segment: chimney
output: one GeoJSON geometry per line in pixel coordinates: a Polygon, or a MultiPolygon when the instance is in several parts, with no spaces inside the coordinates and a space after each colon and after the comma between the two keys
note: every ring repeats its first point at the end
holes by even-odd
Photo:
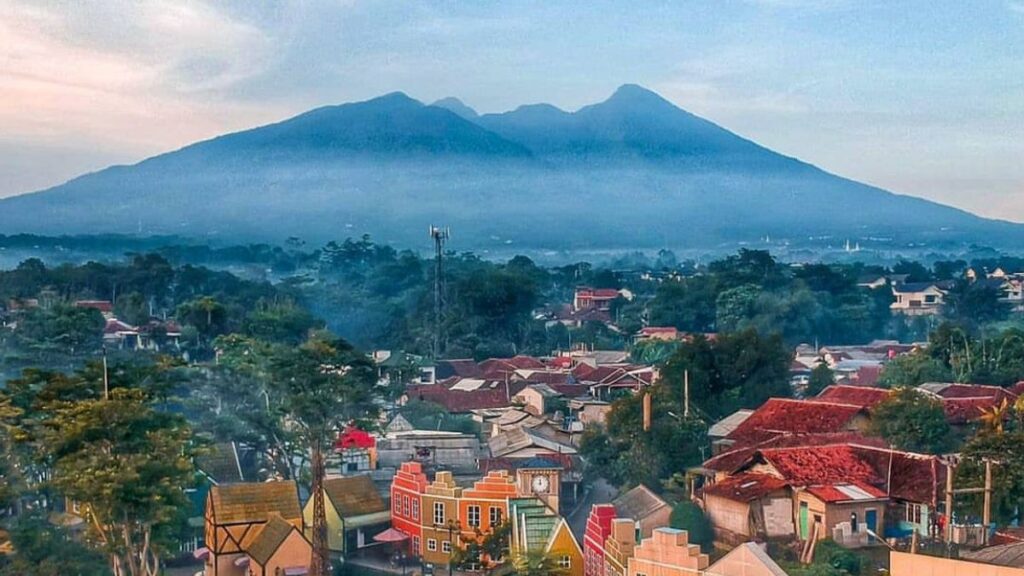
{"type": "Polygon", "coordinates": [[[652,408],[652,399],[650,391],[643,393],[643,431],[647,432],[651,430],[652,408]]]}

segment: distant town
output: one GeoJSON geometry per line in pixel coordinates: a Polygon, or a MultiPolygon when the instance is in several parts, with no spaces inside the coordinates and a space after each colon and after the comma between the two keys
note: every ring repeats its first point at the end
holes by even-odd
{"type": "Polygon", "coordinates": [[[446,231],[437,227],[433,258],[361,240],[273,251],[274,283],[236,270],[185,263],[169,252],[52,266],[33,258],[0,273],[0,313],[3,510],[0,574],[199,574],[221,576],[328,574],[504,574],[576,576],[902,574],[1016,574],[1024,544],[1019,515],[1024,496],[1024,261],[1013,257],[871,265],[782,263],[765,251],[748,250],[702,265],[661,251],[646,268],[614,269],[582,263],[547,269],[522,256],[500,263],[449,251],[446,231]]]}

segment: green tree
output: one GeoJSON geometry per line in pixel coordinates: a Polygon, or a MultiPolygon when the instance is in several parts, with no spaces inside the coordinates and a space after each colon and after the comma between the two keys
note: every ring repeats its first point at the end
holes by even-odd
{"type": "Polygon", "coordinates": [[[714,540],[714,532],[710,521],[699,507],[687,499],[673,506],[669,521],[672,528],[683,530],[687,531],[690,543],[699,545],[703,551],[707,552],[712,548],[714,540]]]}
{"type": "Polygon", "coordinates": [[[355,420],[369,419],[376,411],[372,401],[372,391],[375,381],[375,371],[369,360],[346,341],[320,334],[296,348],[283,348],[276,351],[271,364],[272,382],[280,395],[282,408],[295,426],[299,438],[307,448],[310,457],[311,495],[313,502],[313,555],[310,572],[314,576],[326,576],[329,567],[323,487],[325,475],[325,451],[343,426],[355,420]]]}
{"type": "Polygon", "coordinates": [[[872,415],[871,427],[872,433],[881,437],[898,449],[915,452],[934,453],[943,453],[952,447],[952,433],[945,416],[941,402],[908,387],[902,387],[894,390],[889,397],[875,408],[872,415]]]}
{"type": "Polygon", "coordinates": [[[0,576],[65,576],[69,575],[82,576],[106,576],[110,574],[110,569],[104,556],[89,548],[73,538],[65,531],[50,522],[41,514],[27,514],[18,518],[10,531],[10,541],[15,553],[5,556],[0,555],[0,576]]]}
{"type": "Polygon", "coordinates": [[[825,362],[819,362],[811,372],[806,391],[805,396],[809,398],[816,396],[829,386],[835,384],[835,377],[833,372],[825,362]]]}
{"type": "Polygon", "coordinates": [[[41,433],[43,456],[52,462],[53,475],[50,482],[61,494],[84,505],[89,534],[89,544],[108,558],[114,576],[155,576],[160,571],[160,559],[174,549],[173,535],[177,530],[178,511],[188,503],[184,491],[194,480],[192,433],[182,417],[154,411],[142,390],[118,388],[110,392],[110,398],[53,403],[46,408],[47,418],[42,429],[33,432],[41,433]]]}
{"type": "Polygon", "coordinates": [[[879,386],[888,388],[905,387],[914,387],[927,382],[947,382],[953,379],[951,371],[940,361],[920,351],[895,357],[885,365],[879,378],[879,386]]]}
{"type": "MultiPolygon", "coordinates": [[[[1024,509],[1024,431],[1016,430],[1008,433],[998,434],[982,432],[967,442],[962,448],[960,465],[955,470],[957,488],[980,488],[984,486],[984,460],[989,459],[995,461],[992,474],[993,481],[992,520],[1000,524],[1006,524],[1021,520],[1020,510],[1024,509]]],[[[977,494],[958,495],[956,504],[964,513],[981,515],[982,507],[982,494],[977,494]]]]}

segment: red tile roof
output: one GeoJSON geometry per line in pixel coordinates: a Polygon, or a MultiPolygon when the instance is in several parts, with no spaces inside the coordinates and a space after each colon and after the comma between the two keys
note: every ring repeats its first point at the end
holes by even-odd
{"type": "Polygon", "coordinates": [[[364,448],[371,448],[376,446],[376,440],[371,434],[353,426],[349,426],[340,434],[338,439],[335,443],[335,449],[364,448]]]}
{"type": "Polygon", "coordinates": [[[881,438],[866,437],[856,432],[839,432],[834,433],[794,434],[781,435],[750,446],[736,448],[712,457],[703,464],[705,468],[721,472],[732,472],[747,462],[758,449],[769,448],[803,447],[854,444],[874,447],[885,448],[889,446],[881,438]]]}
{"type": "Polygon", "coordinates": [[[883,367],[884,366],[861,366],[854,375],[853,381],[857,386],[872,387],[877,386],[883,367]]]}
{"type": "Polygon", "coordinates": [[[620,295],[618,290],[614,289],[597,289],[586,287],[578,287],[575,292],[576,298],[588,299],[600,299],[609,300],[617,298],[620,295]]]}
{"type": "Polygon", "coordinates": [[[983,411],[998,405],[1002,402],[990,397],[976,397],[972,398],[946,398],[941,401],[947,422],[955,425],[966,424],[978,419],[983,413],[983,411]]]}
{"type": "Polygon", "coordinates": [[[979,398],[983,397],[996,399],[1000,401],[1004,397],[1012,400],[1014,395],[1012,391],[996,386],[976,384],[969,384],[953,383],[946,386],[937,394],[943,398],[979,398]]]}
{"type": "Polygon", "coordinates": [[[864,411],[863,406],[820,401],[771,398],[728,435],[728,439],[744,444],[752,444],[785,434],[816,433],[830,433],[848,431],[852,420],[864,411]]]}
{"type": "Polygon", "coordinates": [[[451,378],[433,385],[422,385],[408,388],[408,393],[411,398],[432,402],[440,405],[450,412],[455,413],[462,413],[478,409],[500,408],[512,405],[510,399],[523,390],[527,384],[520,382],[509,382],[507,392],[505,383],[497,381],[487,383],[475,390],[453,390],[448,388],[459,381],[459,378],[451,378]]]}
{"type": "Polygon", "coordinates": [[[858,455],[854,448],[848,445],[828,446],[769,449],[760,449],[754,459],[759,459],[770,465],[783,479],[795,486],[804,486],[821,485],[858,481],[875,485],[884,482],[884,478],[858,455]]]}
{"type": "Polygon", "coordinates": [[[839,385],[833,385],[825,388],[814,400],[838,403],[872,408],[886,399],[889,395],[890,391],[886,389],[865,387],[861,386],[839,385]]]}
{"type": "Polygon", "coordinates": [[[105,313],[113,312],[113,305],[110,301],[102,300],[79,300],[74,303],[74,307],[83,308],[90,308],[98,310],[105,313]]]}
{"type": "Polygon", "coordinates": [[[706,487],[703,491],[705,496],[716,496],[739,502],[749,502],[763,497],[771,493],[785,488],[787,484],[784,480],[767,474],[743,473],[728,478],[706,487]]]}
{"type": "Polygon", "coordinates": [[[912,453],[871,446],[856,445],[852,447],[860,459],[874,468],[880,477],[889,479],[889,485],[882,484],[877,486],[896,498],[919,503],[927,503],[933,506],[937,505],[944,487],[946,469],[936,456],[912,453]]]}

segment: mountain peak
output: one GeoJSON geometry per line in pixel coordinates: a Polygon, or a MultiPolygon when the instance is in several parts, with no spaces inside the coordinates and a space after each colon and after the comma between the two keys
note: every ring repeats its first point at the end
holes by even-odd
{"type": "Polygon", "coordinates": [[[477,118],[478,114],[474,109],[467,105],[459,99],[455,97],[445,97],[434,102],[430,105],[432,106],[446,109],[465,119],[470,120],[477,118]]]}
{"type": "Polygon", "coordinates": [[[656,104],[672,104],[658,94],[644,87],[634,84],[622,84],[604,103],[623,103],[647,105],[656,104]]]}

